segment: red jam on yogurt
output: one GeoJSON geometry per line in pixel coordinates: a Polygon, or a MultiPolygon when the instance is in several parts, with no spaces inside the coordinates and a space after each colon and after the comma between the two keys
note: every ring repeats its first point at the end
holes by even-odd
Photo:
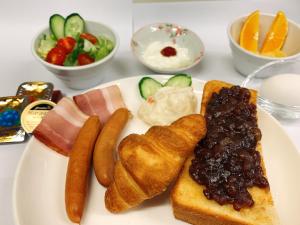
{"type": "Polygon", "coordinates": [[[179,45],[175,43],[175,44],[170,41],[167,42],[155,41],[148,45],[142,53],[142,57],[145,63],[152,67],[157,69],[166,70],[170,69],[172,70],[185,67],[192,64],[193,62],[191,55],[188,48],[179,45]]]}
{"type": "Polygon", "coordinates": [[[177,52],[176,49],[170,46],[168,46],[166,47],[161,50],[161,54],[166,57],[176,56],[177,52]]]}

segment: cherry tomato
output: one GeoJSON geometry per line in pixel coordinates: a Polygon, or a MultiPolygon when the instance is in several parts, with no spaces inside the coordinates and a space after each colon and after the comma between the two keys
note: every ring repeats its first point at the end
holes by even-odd
{"type": "Polygon", "coordinates": [[[70,37],[64,37],[66,38],[62,38],[57,41],[57,45],[55,46],[60,47],[65,49],[67,54],[71,53],[74,48],[74,47],[76,44],[76,40],[74,38],[70,37]]]}
{"type": "Polygon", "coordinates": [[[64,62],[67,54],[66,53],[65,49],[60,47],[55,47],[51,49],[48,53],[46,59],[46,61],[52,64],[59,65],[63,65],[64,62]]]}
{"type": "Polygon", "coordinates": [[[87,54],[85,53],[81,53],[80,55],[79,53],[77,60],[78,58],[78,64],[81,65],[86,65],[94,62],[96,60],[94,59],[87,54]]]}
{"type": "Polygon", "coordinates": [[[95,36],[89,33],[81,33],[80,36],[80,38],[85,39],[89,41],[94,44],[96,44],[98,40],[95,36]]]}

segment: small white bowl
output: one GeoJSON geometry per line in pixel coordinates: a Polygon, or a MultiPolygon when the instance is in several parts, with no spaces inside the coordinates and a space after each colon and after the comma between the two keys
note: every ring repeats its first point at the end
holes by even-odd
{"type": "MultiPolygon", "coordinates": [[[[288,60],[298,58],[300,55],[300,26],[294,22],[288,19],[288,33],[284,44],[282,49],[287,55],[287,57],[279,57],[281,58],[269,57],[255,54],[242,48],[239,43],[240,32],[245,21],[248,15],[246,15],[234,20],[231,24],[229,24],[227,31],[228,36],[233,58],[233,62],[235,67],[237,71],[246,76],[265,64],[272,61],[281,60],[288,60]]],[[[261,47],[264,39],[276,15],[268,14],[260,14],[260,26],[259,47],[261,47]]]]}
{"type": "Polygon", "coordinates": [[[178,25],[169,23],[156,23],[154,24],[146,25],[134,33],[131,42],[131,47],[134,54],[140,62],[150,69],[158,73],[163,73],[172,74],[187,70],[191,68],[197,64],[201,61],[204,55],[204,47],[203,43],[197,34],[188,29],[178,25]],[[189,55],[191,58],[191,63],[187,66],[176,68],[164,68],[157,66],[151,65],[144,60],[143,54],[148,45],[156,41],[163,42],[170,42],[175,43],[180,47],[188,49],[189,55]]]}
{"type": "Polygon", "coordinates": [[[119,45],[119,38],[116,32],[114,32],[112,28],[106,25],[97,22],[89,21],[85,21],[85,27],[86,31],[92,34],[97,36],[102,35],[108,38],[113,41],[114,45],[114,49],[104,58],[100,60],[90,64],[82,66],[77,66],[69,67],[56,65],[48,63],[37,54],[37,49],[43,34],[49,34],[49,27],[42,29],[35,37],[32,42],[32,52],[35,58],[48,70],[54,74],[58,78],[62,80],[69,88],[76,89],[85,89],[89,88],[98,84],[103,80],[104,76],[110,70],[112,60],[111,60],[116,53],[118,49],[119,45]]]}

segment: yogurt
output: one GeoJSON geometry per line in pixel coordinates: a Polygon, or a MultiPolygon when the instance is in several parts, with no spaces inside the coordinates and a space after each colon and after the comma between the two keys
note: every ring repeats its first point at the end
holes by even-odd
{"type": "Polygon", "coordinates": [[[145,50],[142,54],[142,56],[145,62],[146,63],[150,66],[160,69],[176,69],[188,66],[192,63],[192,59],[190,56],[189,50],[186,48],[178,46],[178,45],[171,42],[165,42],[155,41],[148,45],[145,50]],[[176,49],[176,55],[169,57],[164,56],[161,52],[165,47],[170,47],[176,49]]]}

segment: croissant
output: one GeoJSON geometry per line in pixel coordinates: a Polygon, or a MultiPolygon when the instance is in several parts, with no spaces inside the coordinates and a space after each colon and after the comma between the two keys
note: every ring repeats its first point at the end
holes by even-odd
{"type": "Polygon", "coordinates": [[[120,159],[116,163],[114,171],[114,179],[108,188],[105,194],[105,204],[107,209],[111,212],[116,213],[121,212],[136,206],[143,202],[144,200],[149,199],[165,191],[170,183],[176,178],[180,171],[183,164],[188,156],[192,153],[194,148],[197,143],[206,133],[205,119],[199,114],[192,114],[178,119],[169,126],[153,126],[143,135],[131,134],[122,140],[118,149],[120,159]]]}

